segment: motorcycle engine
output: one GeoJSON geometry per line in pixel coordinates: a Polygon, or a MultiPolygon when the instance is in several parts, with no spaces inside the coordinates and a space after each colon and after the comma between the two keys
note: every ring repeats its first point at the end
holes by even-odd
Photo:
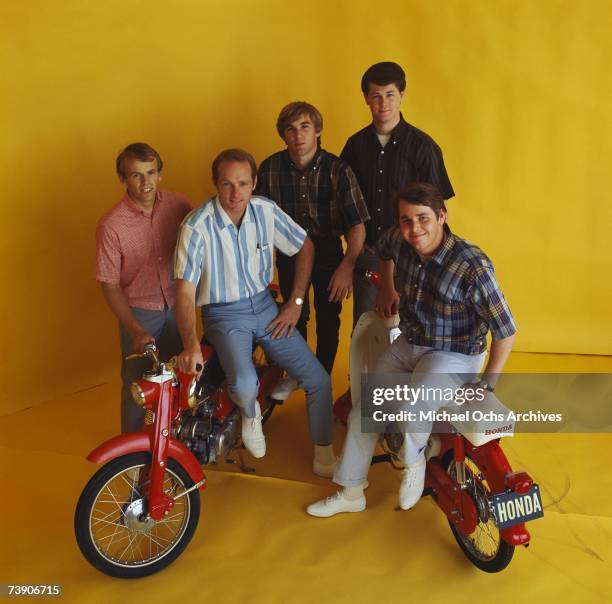
{"type": "Polygon", "coordinates": [[[225,456],[233,449],[240,433],[241,421],[241,417],[238,409],[234,408],[232,412],[221,422],[218,422],[209,438],[209,446],[210,462],[216,461],[217,458],[225,456]]]}
{"type": "Polygon", "coordinates": [[[240,411],[236,408],[222,421],[212,418],[216,403],[214,399],[208,398],[201,402],[194,412],[184,412],[173,432],[173,437],[180,441],[191,450],[202,465],[216,462],[218,458],[226,456],[233,449],[240,434],[241,418],[240,411]]]}

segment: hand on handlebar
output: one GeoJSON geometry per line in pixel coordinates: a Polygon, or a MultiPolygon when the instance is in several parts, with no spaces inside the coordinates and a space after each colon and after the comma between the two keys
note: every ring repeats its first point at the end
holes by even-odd
{"type": "Polygon", "coordinates": [[[143,330],[143,331],[135,334],[131,334],[132,344],[133,349],[134,353],[141,354],[144,352],[146,346],[150,344],[155,345],[155,338],[143,330]]]}
{"type": "Polygon", "coordinates": [[[393,289],[389,290],[389,289],[384,288],[379,290],[375,302],[375,310],[379,317],[384,318],[389,318],[398,313],[399,307],[399,302],[400,298],[397,292],[393,289]]]}
{"type": "Polygon", "coordinates": [[[194,374],[198,375],[201,371],[203,366],[203,358],[200,346],[199,345],[195,348],[183,350],[177,357],[177,365],[179,370],[185,373],[194,374]]]}

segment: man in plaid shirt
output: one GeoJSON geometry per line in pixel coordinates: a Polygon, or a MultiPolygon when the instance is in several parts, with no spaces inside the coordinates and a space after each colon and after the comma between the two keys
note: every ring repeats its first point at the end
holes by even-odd
{"type": "MultiPolygon", "coordinates": [[[[293,102],[282,109],[277,120],[277,131],[288,147],[263,161],[259,169],[256,194],[270,198],[307,232],[314,245],[315,256],[311,279],[314,295],[317,338],[316,356],[327,371],[331,374],[337,350],[340,323],[341,301],[351,295],[353,284],[353,268],[362,248],[365,237],[364,222],[369,219],[368,210],[356,179],[350,167],[342,160],[321,148],[320,139],[323,123],[321,113],[313,106],[304,102],[293,102]],[[341,235],[346,237],[347,249],[343,254],[341,235]]],[[[290,296],[293,279],[295,259],[278,252],[276,260],[281,291],[285,300],[290,296]]],[[[286,399],[296,386],[295,380],[288,376],[271,395],[276,398],[286,399]]],[[[307,292],[304,298],[303,311],[296,328],[306,340],[309,305],[307,292]]]]}
{"type": "MultiPolygon", "coordinates": [[[[453,234],[446,223],[447,214],[442,193],[432,184],[415,182],[396,195],[396,210],[400,226],[387,231],[377,242],[383,282],[375,303],[376,310],[381,317],[389,317],[399,312],[401,334],[380,358],[374,373],[409,373],[414,377],[412,387],[444,387],[456,391],[464,385],[457,380],[461,374],[478,374],[486,357],[488,331],[492,334],[490,357],[478,386],[491,391],[511,351],[517,326],[497,282],[491,261],[479,248],[453,234]]],[[[342,512],[356,512],[365,509],[366,501],[363,492],[378,434],[361,432],[361,402],[357,400],[349,417],[349,428],[342,455],[333,480],[344,488],[333,496],[308,506],[307,512],[313,516],[326,517],[342,512]]],[[[430,423],[417,433],[406,432],[402,458],[406,466],[399,493],[399,501],[401,509],[409,509],[417,503],[423,491],[426,463],[424,451],[432,427],[430,423]]],[[[445,405],[446,400],[427,400],[429,410],[445,405]]]]}

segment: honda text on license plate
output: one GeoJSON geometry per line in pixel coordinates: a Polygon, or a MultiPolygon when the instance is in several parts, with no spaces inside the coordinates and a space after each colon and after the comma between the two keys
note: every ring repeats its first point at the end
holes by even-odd
{"type": "Polygon", "coordinates": [[[528,493],[520,494],[511,491],[493,496],[493,500],[495,515],[499,529],[503,529],[517,524],[527,522],[539,518],[543,516],[543,507],[538,484],[534,484],[528,493]]]}

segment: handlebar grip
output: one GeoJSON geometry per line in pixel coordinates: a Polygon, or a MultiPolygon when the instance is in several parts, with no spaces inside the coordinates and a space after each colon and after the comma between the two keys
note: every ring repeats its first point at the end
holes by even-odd
{"type": "Polygon", "coordinates": [[[144,351],[151,350],[154,352],[157,350],[155,343],[149,343],[144,346],[144,351]]]}
{"type": "Polygon", "coordinates": [[[200,363],[196,363],[196,367],[195,367],[197,372],[198,372],[202,371],[203,367],[204,366],[200,363]]]}

